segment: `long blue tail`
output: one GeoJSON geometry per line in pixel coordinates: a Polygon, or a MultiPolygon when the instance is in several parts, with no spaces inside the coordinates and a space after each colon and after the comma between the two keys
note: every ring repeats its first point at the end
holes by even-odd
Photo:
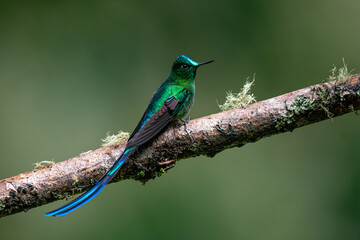
{"type": "Polygon", "coordinates": [[[111,180],[116,174],[120,169],[122,165],[133,151],[135,150],[135,147],[127,149],[123,153],[111,168],[95,185],[95,186],[85,193],[72,201],[61,207],[53,211],[44,214],[47,216],[63,216],[71,212],[80,207],[89,201],[93,198],[104,188],[106,184],[110,182],[111,180]]]}

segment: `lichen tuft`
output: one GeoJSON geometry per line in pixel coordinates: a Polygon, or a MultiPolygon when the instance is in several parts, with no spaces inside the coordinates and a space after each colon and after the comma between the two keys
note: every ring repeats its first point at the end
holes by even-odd
{"type": "Polygon", "coordinates": [[[330,74],[327,80],[324,81],[327,82],[335,81],[336,84],[343,84],[348,80],[351,75],[352,70],[350,71],[349,71],[345,62],[344,57],[343,60],[343,66],[338,69],[334,64],[333,70],[332,68],[330,71],[331,74],[330,74]]]}
{"type": "Polygon", "coordinates": [[[80,155],[84,155],[93,151],[94,150],[89,150],[85,152],[81,152],[80,155]]]}
{"type": "Polygon", "coordinates": [[[120,142],[120,141],[128,139],[130,136],[131,135],[127,132],[119,131],[118,134],[114,135],[110,135],[109,131],[106,136],[102,141],[103,142],[102,147],[110,146],[120,142]]]}
{"type": "Polygon", "coordinates": [[[223,111],[225,111],[239,108],[243,108],[250,104],[254,102],[256,102],[255,96],[251,93],[250,92],[251,88],[253,85],[255,80],[255,76],[254,76],[252,81],[251,82],[247,80],[239,93],[232,93],[231,91],[227,92],[226,100],[224,104],[220,105],[218,103],[219,108],[223,111]]]}
{"type": "Polygon", "coordinates": [[[330,112],[328,108],[326,106],[330,105],[331,97],[329,93],[323,85],[319,85],[319,87],[315,90],[317,95],[319,98],[319,105],[331,120],[334,115],[334,114],[330,112]]]}
{"type": "Polygon", "coordinates": [[[34,167],[34,169],[39,169],[43,168],[47,166],[51,166],[51,165],[55,164],[54,160],[50,160],[52,161],[44,161],[33,163],[34,167]]]}

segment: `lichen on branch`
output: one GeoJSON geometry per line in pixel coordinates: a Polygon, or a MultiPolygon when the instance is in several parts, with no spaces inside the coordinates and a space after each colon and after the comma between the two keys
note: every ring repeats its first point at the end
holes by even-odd
{"type": "Polygon", "coordinates": [[[126,140],[130,137],[130,133],[126,132],[120,130],[117,135],[110,135],[109,131],[104,139],[101,139],[103,143],[102,142],[102,147],[105,147],[113,145],[120,142],[124,140],[126,140]]]}
{"type": "Polygon", "coordinates": [[[246,81],[243,87],[240,91],[239,93],[233,93],[232,91],[228,91],[226,94],[226,99],[224,103],[225,104],[218,104],[219,108],[223,111],[226,111],[239,108],[243,108],[252,103],[256,102],[255,95],[250,92],[251,88],[254,84],[255,80],[255,74],[252,81],[248,81],[248,78],[246,81]]]}

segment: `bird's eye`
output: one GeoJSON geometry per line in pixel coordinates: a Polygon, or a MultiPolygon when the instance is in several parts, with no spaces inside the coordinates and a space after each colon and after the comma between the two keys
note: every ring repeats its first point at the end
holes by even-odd
{"type": "Polygon", "coordinates": [[[181,67],[181,68],[186,69],[190,68],[188,67],[190,66],[186,64],[182,64],[181,67]]]}

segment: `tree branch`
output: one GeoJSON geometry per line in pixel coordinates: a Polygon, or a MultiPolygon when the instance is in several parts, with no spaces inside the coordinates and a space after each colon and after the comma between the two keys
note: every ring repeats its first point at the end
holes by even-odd
{"type": "MultiPolygon", "coordinates": [[[[129,159],[113,182],[131,178],[145,182],[160,175],[173,165],[171,160],[177,160],[202,155],[211,157],[227,148],[240,147],[247,143],[256,141],[268,136],[293,130],[300,127],[333,117],[339,116],[349,112],[353,112],[360,109],[360,73],[352,76],[343,84],[332,82],[315,85],[266,100],[252,104],[242,109],[237,109],[215,114],[190,121],[187,125],[191,138],[186,133],[182,124],[176,123],[171,126],[156,139],[142,147],[129,159]]],[[[126,140],[113,145],[97,149],[56,164],[24,173],[0,181],[0,217],[7,216],[55,201],[84,191],[91,187],[111,166],[124,149],[126,140]]]]}

